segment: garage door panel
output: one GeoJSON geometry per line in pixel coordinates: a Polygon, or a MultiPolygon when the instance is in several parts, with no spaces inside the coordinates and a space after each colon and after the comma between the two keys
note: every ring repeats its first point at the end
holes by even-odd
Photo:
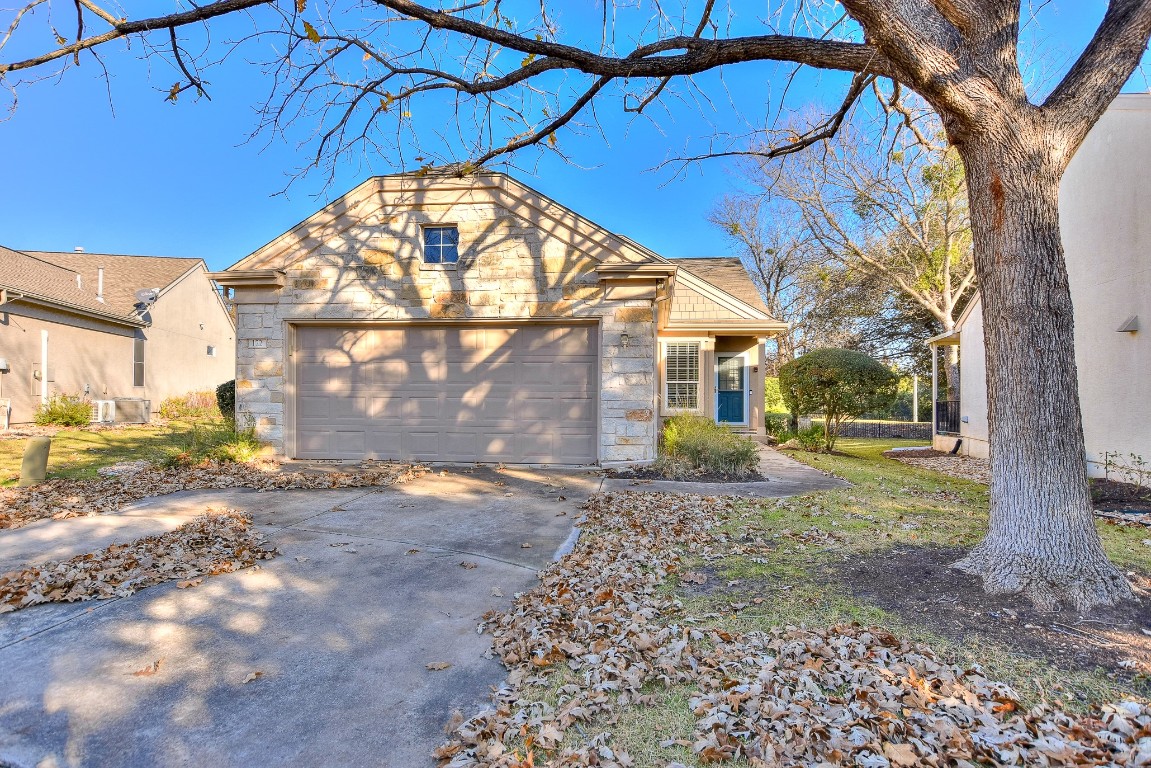
{"type": "Polygon", "coordinates": [[[594,352],[598,331],[594,326],[539,325],[533,326],[486,327],[302,328],[297,331],[296,377],[297,389],[296,454],[302,458],[355,458],[562,463],[593,463],[597,453],[598,359],[594,352]]]}

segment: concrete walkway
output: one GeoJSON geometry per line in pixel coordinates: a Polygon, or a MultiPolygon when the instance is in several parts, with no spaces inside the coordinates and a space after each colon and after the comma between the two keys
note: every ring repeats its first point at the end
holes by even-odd
{"type": "Polygon", "coordinates": [[[484,656],[491,639],[475,631],[486,611],[508,607],[514,594],[536,584],[536,574],[571,537],[579,504],[598,489],[600,476],[586,472],[451,468],[393,488],[256,492],[243,490],[189,492],[143,501],[124,515],[42,522],[0,535],[0,550],[7,561],[33,551],[36,541],[53,553],[65,554],[64,533],[89,520],[118,523],[76,546],[87,551],[97,541],[130,539],[143,530],[154,532],[215,505],[248,510],[283,554],[259,568],[207,578],[200,586],[182,590],[169,582],[122,599],[46,605],[0,616],[0,766],[378,766],[406,768],[435,765],[430,755],[443,737],[442,727],[453,710],[475,713],[506,674],[501,664],[484,656]],[[21,531],[39,531],[9,548],[5,541],[21,531]],[[133,674],[161,661],[155,674],[133,674]]]}
{"type": "Polygon", "coordinates": [[[602,491],[638,491],[704,495],[709,496],[740,496],[752,498],[777,498],[801,495],[817,491],[848,487],[851,483],[811,467],[767,446],[761,446],[758,471],[767,480],[753,482],[731,483],[687,482],[660,480],[636,480],[625,478],[606,478],[601,487],[602,491]]]}

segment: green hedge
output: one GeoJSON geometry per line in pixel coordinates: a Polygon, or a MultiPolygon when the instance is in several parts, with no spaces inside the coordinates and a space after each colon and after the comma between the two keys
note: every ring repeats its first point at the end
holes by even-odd
{"type": "Polygon", "coordinates": [[[37,425],[82,426],[91,422],[92,405],[90,401],[79,395],[64,395],[53,395],[47,402],[40,405],[35,414],[34,420],[37,425]]]}

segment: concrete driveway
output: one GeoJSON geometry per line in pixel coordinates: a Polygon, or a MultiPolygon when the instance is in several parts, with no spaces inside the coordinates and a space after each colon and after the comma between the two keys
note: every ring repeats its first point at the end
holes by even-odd
{"type": "MultiPolygon", "coordinates": [[[[483,658],[490,638],[475,631],[482,615],[535,583],[535,575],[570,537],[578,505],[599,487],[599,476],[581,471],[492,470],[454,467],[393,488],[279,492],[215,491],[182,493],[136,505],[130,513],[139,517],[191,516],[211,505],[249,510],[284,554],[259,568],[208,578],[199,587],[180,590],[171,582],[119,600],[43,606],[0,617],[0,765],[33,766],[428,766],[452,710],[469,713],[486,703],[490,687],[502,681],[504,670],[497,660],[483,658]],[[426,664],[450,662],[444,671],[428,671],[426,664]],[[134,674],[159,661],[155,674],[134,674]]],[[[25,528],[25,546],[51,546],[51,526],[81,521],[47,521],[25,528]]]]}

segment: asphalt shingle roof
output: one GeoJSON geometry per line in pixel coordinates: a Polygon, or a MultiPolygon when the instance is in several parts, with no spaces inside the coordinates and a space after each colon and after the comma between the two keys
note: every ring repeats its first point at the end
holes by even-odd
{"type": "Polygon", "coordinates": [[[135,321],[135,291],[144,288],[164,289],[194,266],[201,263],[200,259],[69,252],[17,251],[0,246],[0,287],[19,293],[97,313],[135,321]],[[97,298],[98,271],[104,269],[104,302],[97,298]]]}
{"type": "Polygon", "coordinates": [[[762,299],[758,289],[741,261],[738,257],[707,257],[703,258],[676,258],[669,260],[674,264],[685,269],[692,274],[739,299],[745,303],[765,313],[770,314],[762,299]]]}

